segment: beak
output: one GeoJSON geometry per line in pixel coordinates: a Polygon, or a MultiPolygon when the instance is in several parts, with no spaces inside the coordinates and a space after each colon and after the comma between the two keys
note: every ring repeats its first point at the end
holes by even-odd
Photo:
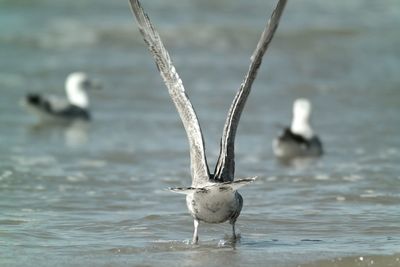
{"type": "Polygon", "coordinates": [[[92,90],[101,90],[103,87],[102,83],[98,80],[91,80],[89,85],[88,88],[92,90]]]}

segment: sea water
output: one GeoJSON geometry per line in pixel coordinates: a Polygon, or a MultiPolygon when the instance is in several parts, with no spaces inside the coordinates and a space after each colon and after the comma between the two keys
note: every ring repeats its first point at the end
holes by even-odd
{"type": "MultiPolygon", "coordinates": [[[[190,245],[194,222],[187,211],[184,196],[167,192],[168,187],[190,186],[189,148],[184,129],[151,57],[139,33],[127,1],[86,0],[76,1],[26,1],[2,0],[0,8],[0,266],[336,266],[400,266],[400,75],[400,38],[398,26],[400,22],[400,6],[396,0],[369,1],[365,0],[346,1],[300,0],[288,2],[275,38],[265,56],[242,116],[236,139],[236,174],[238,178],[259,176],[256,182],[239,190],[244,198],[244,207],[236,225],[242,237],[235,243],[230,242],[231,228],[229,224],[211,225],[200,223],[200,245],[190,245]],[[92,119],[90,123],[75,122],[65,125],[40,123],[18,104],[28,91],[64,96],[64,78],[72,71],[84,71],[102,82],[103,90],[90,92],[92,119]],[[326,155],[314,162],[301,162],[288,166],[280,164],[273,156],[271,144],[283,126],[290,124],[292,104],[297,97],[308,97],[313,105],[312,124],[324,144],[326,155]]],[[[147,0],[143,4],[164,40],[196,111],[204,134],[209,167],[212,172],[219,152],[219,141],[228,109],[249,65],[249,59],[276,1],[217,0],[209,1],[147,0]]]]}

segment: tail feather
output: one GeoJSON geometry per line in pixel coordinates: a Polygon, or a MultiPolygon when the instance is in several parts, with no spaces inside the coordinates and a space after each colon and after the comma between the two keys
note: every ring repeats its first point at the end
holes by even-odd
{"type": "Polygon", "coordinates": [[[250,178],[246,178],[237,180],[232,182],[214,183],[207,185],[203,187],[195,188],[197,187],[185,187],[169,188],[170,191],[175,193],[186,194],[197,192],[197,193],[206,192],[210,190],[217,189],[222,192],[225,191],[235,191],[240,188],[255,181],[258,177],[252,177],[250,178]]]}
{"type": "Polygon", "coordinates": [[[168,188],[168,190],[175,193],[184,194],[189,194],[194,192],[203,190],[206,191],[206,190],[202,188],[186,187],[181,187],[171,188],[172,187],[168,188]]]}

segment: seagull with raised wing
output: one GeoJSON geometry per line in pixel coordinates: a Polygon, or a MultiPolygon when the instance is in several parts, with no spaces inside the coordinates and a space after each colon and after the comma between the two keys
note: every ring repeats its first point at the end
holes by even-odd
{"type": "Polygon", "coordinates": [[[232,225],[233,239],[236,240],[235,224],[243,205],[243,198],[236,190],[254,181],[256,177],[234,180],[235,163],[234,158],[234,144],[236,132],[241,114],[265,52],[272,39],[287,1],[280,0],[263,32],[252,57],[249,69],[234,99],[227,116],[221,140],[219,157],[213,174],[210,173],[206,159],[204,142],[201,130],[196,114],[183,86],[182,82],[175,69],[168,53],[164,46],[158,33],[150,21],[149,17],[143,10],[138,0],[130,0],[132,10],[139,25],[139,29],[154,59],[183,123],[189,142],[192,183],[191,187],[183,188],[170,188],[174,192],[186,194],[186,202],[190,213],[194,219],[194,225],[193,244],[198,243],[198,230],[199,222],[214,223],[222,223],[228,221],[232,225]]]}
{"type": "Polygon", "coordinates": [[[86,120],[86,121],[90,120],[89,101],[87,90],[93,89],[97,89],[100,87],[98,83],[90,79],[86,73],[82,72],[74,72],[69,74],[65,82],[65,88],[67,99],[51,96],[42,95],[38,93],[28,93],[21,103],[27,108],[27,110],[39,117],[40,121],[69,121],[77,119],[86,120]]]}
{"type": "Polygon", "coordinates": [[[294,159],[305,157],[320,157],[323,153],[323,146],[319,137],[314,132],[311,126],[310,120],[312,108],[311,102],[305,98],[299,98],[294,101],[293,108],[293,119],[290,127],[285,128],[282,134],[278,138],[274,139],[272,145],[275,156],[284,162],[288,161],[289,162],[294,159]]]}

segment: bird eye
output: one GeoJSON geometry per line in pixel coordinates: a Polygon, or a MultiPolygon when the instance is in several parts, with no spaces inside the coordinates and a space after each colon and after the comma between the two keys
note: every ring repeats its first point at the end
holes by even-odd
{"type": "Polygon", "coordinates": [[[87,88],[91,87],[91,82],[88,80],[84,80],[81,84],[83,88],[87,88]]]}

